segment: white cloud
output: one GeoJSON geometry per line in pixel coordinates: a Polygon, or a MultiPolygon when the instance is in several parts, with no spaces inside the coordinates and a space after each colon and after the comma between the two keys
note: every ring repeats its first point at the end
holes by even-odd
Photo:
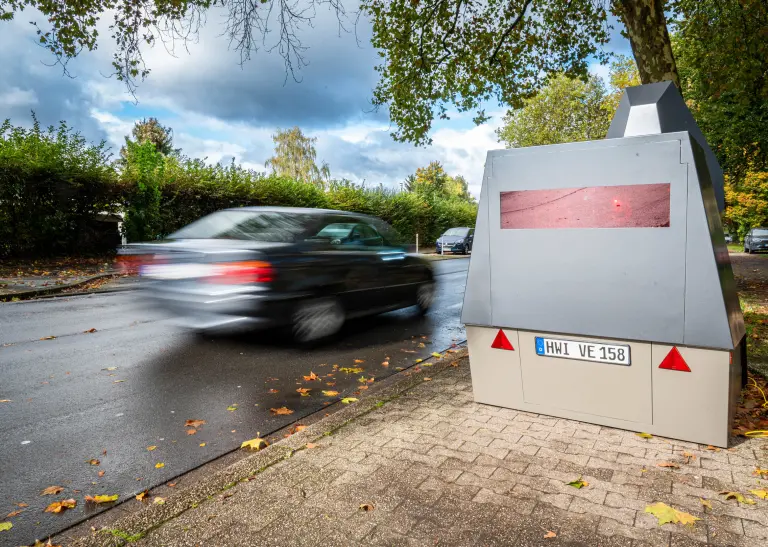
{"type": "Polygon", "coordinates": [[[601,78],[606,86],[606,87],[610,87],[610,66],[597,63],[593,63],[589,65],[589,72],[601,78]]]}
{"type": "Polygon", "coordinates": [[[28,106],[34,105],[38,103],[38,99],[34,90],[28,89],[21,89],[17,87],[11,87],[4,92],[0,92],[0,108],[5,107],[9,108],[13,107],[28,106]]]}

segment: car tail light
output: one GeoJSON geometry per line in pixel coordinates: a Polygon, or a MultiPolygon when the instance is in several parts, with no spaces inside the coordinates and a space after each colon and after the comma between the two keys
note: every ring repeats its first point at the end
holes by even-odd
{"type": "Polygon", "coordinates": [[[245,261],[241,262],[223,263],[214,265],[210,276],[205,279],[209,282],[220,284],[233,284],[264,283],[273,281],[274,277],[274,269],[270,263],[258,261],[245,261]]]}

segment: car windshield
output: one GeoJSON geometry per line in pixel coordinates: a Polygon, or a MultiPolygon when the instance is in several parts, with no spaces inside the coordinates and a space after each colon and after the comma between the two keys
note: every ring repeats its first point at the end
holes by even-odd
{"type": "Polygon", "coordinates": [[[357,224],[351,223],[334,223],[326,226],[316,234],[316,238],[343,238],[348,237],[350,233],[357,224]]]}
{"type": "Polygon", "coordinates": [[[298,236],[306,232],[307,226],[310,222],[310,215],[292,214],[270,211],[257,212],[251,211],[224,210],[208,215],[170,235],[167,239],[227,239],[290,243],[295,242],[298,236]]]}
{"type": "Polygon", "coordinates": [[[469,230],[468,228],[451,228],[444,233],[443,236],[465,236],[468,234],[469,230]]]}
{"type": "Polygon", "coordinates": [[[754,236],[763,237],[768,236],[768,228],[760,228],[756,229],[753,229],[752,235],[753,234],[754,236]]]}

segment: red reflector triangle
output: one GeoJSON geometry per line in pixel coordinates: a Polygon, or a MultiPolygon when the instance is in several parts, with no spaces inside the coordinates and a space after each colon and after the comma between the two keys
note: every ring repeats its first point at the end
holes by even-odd
{"type": "Polygon", "coordinates": [[[499,349],[514,351],[514,349],[512,345],[506,336],[504,332],[500,329],[497,334],[491,346],[492,348],[499,349]]]}
{"type": "Polygon", "coordinates": [[[691,372],[691,370],[676,347],[673,347],[658,368],[678,371],[691,372]]]}

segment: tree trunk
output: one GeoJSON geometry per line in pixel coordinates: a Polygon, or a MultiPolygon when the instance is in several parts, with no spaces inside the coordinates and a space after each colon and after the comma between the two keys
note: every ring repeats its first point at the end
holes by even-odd
{"type": "Polygon", "coordinates": [[[613,0],[613,12],[623,20],[626,30],[626,36],[629,38],[642,83],[646,84],[670,80],[680,89],[679,77],[672,49],[664,12],[665,0],[613,0]]]}

